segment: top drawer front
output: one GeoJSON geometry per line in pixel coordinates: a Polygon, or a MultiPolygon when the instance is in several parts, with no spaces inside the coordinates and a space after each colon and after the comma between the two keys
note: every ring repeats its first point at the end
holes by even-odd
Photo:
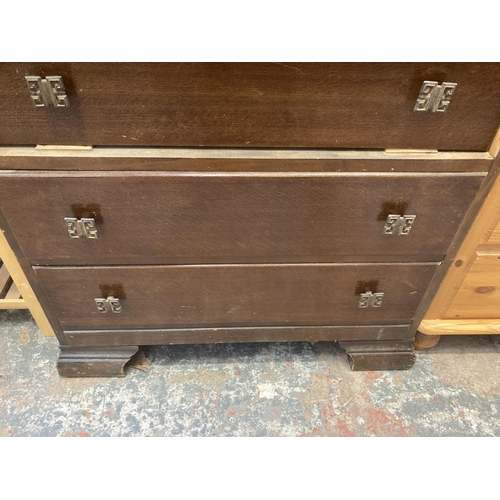
{"type": "Polygon", "coordinates": [[[32,264],[73,264],[77,265],[132,264],[290,262],[364,262],[441,260],[447,249],[483,178],[482,174],[366,174],[244,173],[238,174],[89,172],[85,173],[51,172],[32,174],[18,172],[1,175],[0,180],[0,206],[13,230],[22,249],[32,264]],[[95,219],[98,239],[71,238],[65,223],[67,217],[95,219]],[[417,216],[408,235],[384,234],[387,217],[392,215],[417,216]]]}
{"type": "Polygon", "coordinates": [[[500,117],[500,64],[488,63],[218,63],[2,63],[0,69],[0,144],[79,144],[96,145],[318,148],[405,148],[486,151],[494,136],[500,117]],[[47,77],[53,75],[62,76],[69,106],[61,108],[34,108],[25,76],[47,77]],[[457,87],[446,113],[413,112],[423,81],[456,83],[457,87]]]}

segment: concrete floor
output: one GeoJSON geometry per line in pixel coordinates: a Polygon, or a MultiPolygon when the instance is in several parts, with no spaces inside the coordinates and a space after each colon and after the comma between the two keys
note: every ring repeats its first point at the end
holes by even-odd
{"type": "Polygon", "coordinates": [[[28,311],[0,311],[0,436],[500,436],[500,336],[479,336],[445,337],[430,351],[420,353],[413,369],[406,372],[350,372],[345,352],[335,343],[243,344],[148,347],[143,350],[151,363],[147,372],[129,366],[125,379],[61,379],[55,369],[58,347],[55,338],[43,338],[28,311]]]}

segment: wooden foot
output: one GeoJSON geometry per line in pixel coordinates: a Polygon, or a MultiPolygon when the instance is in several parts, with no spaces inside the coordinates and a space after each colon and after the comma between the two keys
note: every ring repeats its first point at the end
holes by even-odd
{"type": "Polygon", "coordinates": [[[340,342],[340,344],[347,352],[352,371],[371,371],[394,370],[408,370],[413,366],[416,359],[416,356],[413,350],[411,341],[361,341],[357,342],[340,342]]]}
{"type": "Polygon", "coordinates": [[[112,347],[96,347],[92,348],[82,347],[78,347],[60,346],[60,352],[57,364],[58,373],[62,377],[124,377],[124,366],[138,350],[138,346],[112,347]]]}
{"type": "Polygon", "coordinates": [[[418,351],[422,351],[430,348],[436,345],[439,341],[441,337],[440,335],[430,335],[424,334],[418,331],[417,330],[413,344],[414,349],[418,351]]]}

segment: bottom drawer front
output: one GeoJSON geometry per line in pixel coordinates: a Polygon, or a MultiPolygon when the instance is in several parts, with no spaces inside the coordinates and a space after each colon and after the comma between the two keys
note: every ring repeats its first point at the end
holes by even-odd
{"type": "Polygon", "coordinates": [[[437,267],[435,263],[419,264],[309,264],[156,266],[73,268],[49,267],[34,267],[39,279],[63,328],[67,330],[102,329],[161,328],[302,325],[360,325],[410,322],[437,267]],[[368,292],[385,295],[377,299],[368,292]],[[369,307],[359,308],[360,301],[369,307]],[[363,301],[360,294],[367,294],[363,301]]]}

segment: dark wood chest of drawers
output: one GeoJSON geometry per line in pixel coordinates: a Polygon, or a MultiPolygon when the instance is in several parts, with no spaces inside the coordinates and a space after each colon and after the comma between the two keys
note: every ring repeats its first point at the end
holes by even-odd
{"type": "Polygon", "coordinates": [[[0,65],[0,222],[52,323],[61,345],[59,373],[65,376],[121,375],[123,366],[140,345],[185,343],[338,340],[346,348],[354,369],[403,369],[411,367],[415,358],[411,345],[416,327],[488,189],[495,172],[487,150],[500,121],[500,64],[301,64],[290,67],[276,64],[175,64],[11,63],[0,65]]]}

